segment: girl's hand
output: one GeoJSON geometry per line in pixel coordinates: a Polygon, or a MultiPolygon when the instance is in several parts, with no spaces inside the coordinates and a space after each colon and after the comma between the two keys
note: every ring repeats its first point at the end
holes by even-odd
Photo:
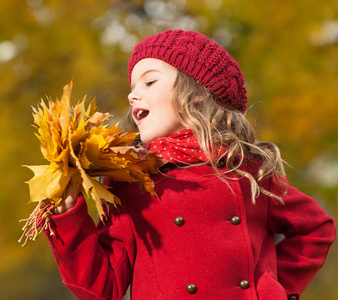
{"type": "Polygon", "coordinates": [[[64,200],[60,203],[61,204],[53,209],[53,214],[57,215],[60,214],[64,213],[68,211],[74,207],[77,201],[78,196],[80,192],[80,188],[79,186],[75,187],[71,185],[69,185],[66,190],[65,196],[64,200]]]}

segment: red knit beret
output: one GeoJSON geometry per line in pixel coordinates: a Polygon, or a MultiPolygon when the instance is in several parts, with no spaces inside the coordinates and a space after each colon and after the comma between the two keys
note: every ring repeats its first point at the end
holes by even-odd
{"type": "Polygon", "coordinates": [[[218,102],[231,109],[237,110],[243,113],[247,110],[246,102],[247,104],[246,90],[243,86],[244,82],[244,78],[238,64],[223,47],[222,47],[204,35],[194,31],[172,30],[168,30],[164,32],[147,38],[137,44],[129,60],[128,69],[129,83],[131,80],[131,73],[136,63],[145,58],[154,58],[159,59],[173,66],[191,76],[204,85],[213,95],[218,102]]]}

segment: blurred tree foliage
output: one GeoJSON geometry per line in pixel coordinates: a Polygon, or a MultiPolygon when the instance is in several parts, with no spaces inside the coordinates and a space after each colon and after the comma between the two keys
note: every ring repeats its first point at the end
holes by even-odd
{"type": "MultiPolygon", "coordinates": [[[[135,44],[141,39],[169,28],[174,29],[197,30],[213,38],[227,49],[238,61],[245,75],[250,107],[248,116],[256,125],[259,138],[274,141],[280,146],[285,159],[294,167],[287,170],[291,182],[316,198],[321,205],[332,215],[337,216],[338,159],[336,154],[338,149],[337,94],[338,3],[334,0],[320,1],[289,0],[278,2],[271,0],[177,0],[169,1],[147,0],[112,1],[102,0],[9,0],[0,2],[0,104],[0,133],[4,143],[0,149],[1,178],[0,201],[0,278],[2,299],[75,299],[62,284],[46,240],[42,236],[36,244],[30,243],[23,250],[16,241],[22,232],[18,220],[28,216],[35,204],[25,205],[28,201],[28,188],[25,183],[32,175],[29,170],[20,166],[26,164],[43,164],[38,141],[33,134],[31,105],[35,106],[45,95],[53,97],[62,93],[62,86],[74,79],[73,102],[87,94],[89,99],[96,97],[100,111],[110,111],[118,121],[125,113],[129,88],[126,71],[128,58],[135,44]]],[[[337,268],[337,262],[334,258],[338,251],[334,246],[324,267],[304,293],[304,299],[334,299],[338,292],[333,275],[337,268]]]]}

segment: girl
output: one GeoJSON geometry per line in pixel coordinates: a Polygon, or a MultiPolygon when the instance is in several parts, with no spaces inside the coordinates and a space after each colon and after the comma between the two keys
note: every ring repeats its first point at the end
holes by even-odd
{"type": "Polygon", "coordinates": [[[110,206],[108,222],[95,226],[87,211],[86,203],[78,192],[68,196],[52,218],[53,225],[57,232],[56,237],[48,237],[65,285],[80,299],[122,299],[130,283],[132,299],[290,299],[297,299],[323,264],[329,248],[335,237],[334,222],[313,199],[289,185],[285,178],[279,150],[274,144],[256,141],[254,131],[244,116],[247,101],[243,76],[237,63],[222,47],[197,32],[176,30],[170,30],[145,39],[137,45],[129,61],[128,70],[131,92],[128,97],[130,105],[130,117],[140,132],[140,139],[150,151],[156,152],[168,162],[153,178],[158,198],[143,192],[134,184],[106,181],[124,204],[117,210],[110,206]],[[274,241],[274,232],[285,236],[276,246],[274,241]]]}

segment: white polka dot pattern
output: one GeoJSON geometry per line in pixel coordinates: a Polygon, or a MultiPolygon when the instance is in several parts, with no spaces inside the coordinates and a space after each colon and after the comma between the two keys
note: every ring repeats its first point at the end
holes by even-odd
{"type": "Polygon", "coordinates": [[[147,149],[152,152],[157,152],[157,155],[169,161],[180,163],[191,163],[203,161],[207,161],[208,159],[204,152],[200,148],[198,142],[196,138],[193,134],[191,130],[184,130],[177,133],[170,135],[169,137],[159,138],[153,141],[146,145],[147,149]]]}

